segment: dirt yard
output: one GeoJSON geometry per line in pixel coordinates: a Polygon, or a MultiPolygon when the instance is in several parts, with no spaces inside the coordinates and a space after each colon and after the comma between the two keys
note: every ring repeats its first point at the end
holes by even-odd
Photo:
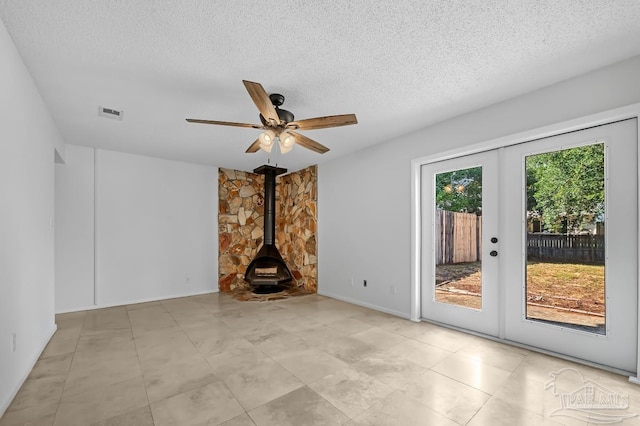
{"type": "MultiPolygon", "coordinates": [[[[527,269],[527,317],[554,322],[601,328],[604,324],[604,265],[539,262],[529,262],[527,269]]],[[[436,268],[436,301],[459,305],[477,309],[481,309],[481,281],[480,262],[440,265],[436,268]]]]}

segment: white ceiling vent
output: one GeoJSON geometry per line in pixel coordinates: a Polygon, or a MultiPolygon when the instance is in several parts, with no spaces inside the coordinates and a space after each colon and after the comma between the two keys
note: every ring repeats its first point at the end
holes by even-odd
{"type": "Polygon", "coordinates": [[[123,118],[124,111],[119,111],[114,109],[102,107],[103,106],[99,106],[98,113],[99,116],[116,120],[120,120],[120,122],[123,118]]]}

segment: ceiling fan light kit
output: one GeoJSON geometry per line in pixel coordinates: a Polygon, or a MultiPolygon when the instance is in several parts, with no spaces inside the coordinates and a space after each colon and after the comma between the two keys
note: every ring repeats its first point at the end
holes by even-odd
{"type": "Polygon", "coordinates": [[[185,119],[191,123],[210,124],[261,129],[265,131],[249,147],[245,152],[253,153],[261,149],[270,153],[277,137],[280,150],[283,154],[289,152],[296,143],[315,152],[322,154],[329,151],[327,147],[307,137],[291,130],[312,130],[357,124],[356,114],[347,114],[312,118],[295,121],[294,115],[289,111],[279,108],[284,102],[284,96],[276,93],[268,95],[260,83],[243,80],[243,83],[254,103],[260,112],[259,117],[262,125],[212,120],[192,119],[185,119]]]}
{"type": "Polygon", "coordinates": [[[276,136],[275,132],[271,130],[266,130],[266,131],[261,134],[260,134],[259,138],[260,142],[260,148],[267,152],[271,152],[276,136]]]}

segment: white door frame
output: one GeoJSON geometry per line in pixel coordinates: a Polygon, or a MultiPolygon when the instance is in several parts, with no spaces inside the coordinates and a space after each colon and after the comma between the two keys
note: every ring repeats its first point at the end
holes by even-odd
{"type": "MultiPolygon", "coordinates": [[[[411,160],[411,296],[410,317],[411,321],[420,321],[421,303],[421,260],[422,256],[421,237],[422,233],[421,224],[422,211],[421,196],[421,169],[422,165],[457,157],[527,142],[617,121],[632,118],[638,118],[638,142],[640,146],[640,102],[630,105],[558,123],[527,131],[489,140],[464,147],[411,160]]],[[[640,374],[640,335],[636,371],[640,374]]],[[[640,383],[640,379],[632,376],[631,381],[640,383]]],[[[640,269],[636,274],[636,281],[640,276],[640,269]]],[[[504,338],[502,329],[498,338],[504,338]]],[[[640,165],[640,149],[637,161],[640,165]]],[[[639,204],[640,209],[640,194],[638,194],[639,204]]],[[[637,239],[640,241],[640,231],[637,239]]],[[[637,305],[640,306],[640,297],[637,305]]],[[[638,220],[640,229],[640,216],[638,220]]]]}

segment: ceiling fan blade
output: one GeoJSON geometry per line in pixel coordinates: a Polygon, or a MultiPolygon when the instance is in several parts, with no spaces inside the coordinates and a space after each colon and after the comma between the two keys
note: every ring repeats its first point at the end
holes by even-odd
{"type": "Polygon", "coordinates": [[[252,128],[261,129],[264,127],[263,126],[255,124],[240,123],[234,122],[221,121],[213,120],[191,119],[186,119],[187,122],[194,123],[209,124],[220,125],[240,127],[252,128]]]}
{"type": "Polygon", "coordinates": [[[253,153],[257,152],[260,148],[260,141],[261,140],[257,139],[247,148],[246,153],[253,153]]]}
{"type": "Polygon", "coordinates": [[[337,115],[320,117],[300,120],[288,123],[287,126],[295,129],[306,130],[318,129],[343,126],[357,124],[357,119],[355,114],[344,114],[342,115],[337,115]]]}
{"type": "Polygon", "coordinates": [[[253,101],[264,118],[269,122],[274,119],[276,125],[280,124],[280,120],[276,111],[268,95],[261,84],[259,83],[243,80],[243,82],[253,101]]]}
{"type": "Polygon", "coordinates": [[[293,135],[297,143],[302,146],[318,153],[323,154],[329,151],[329,149],[323,145],[305,136],[296,132],[288,131],[289,133],[293,135]]]}

